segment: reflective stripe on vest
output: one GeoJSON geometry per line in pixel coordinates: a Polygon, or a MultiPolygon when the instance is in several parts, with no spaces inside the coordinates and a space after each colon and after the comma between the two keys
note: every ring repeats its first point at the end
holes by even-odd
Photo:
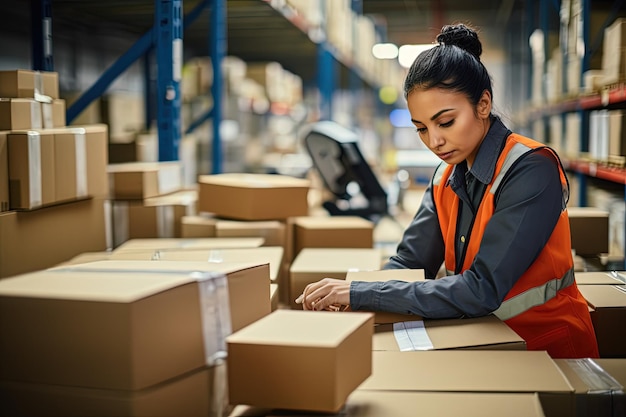
{"type": "Polygon", "coordinates": [[[555,297],[558,291],[567,287],[573,284],[575,280],[573,267],[564,274],[563,278],[551,280],[540,286],[529,289],[503,302],[500,306],[493,314],[503,321],[510,319],[538,305],[542,305],[555,297]]]}
{"type": "Polygon", "coordinates": [[[511,149],[508,153],[501,169],[497,176],[493,182],[490,192],[491,194],[495,194],[504,177],[515,161],[521,156],[532,149],[527,146],[520,143],[516,143],[511,149]]]}
{"type": "Polygon", "coordinates": [[[442,162],[436,169],[434,174],[433,177],[433,184],[435,185],[439,185],[445,171],[448,166],[448,164],[442,162]]]}

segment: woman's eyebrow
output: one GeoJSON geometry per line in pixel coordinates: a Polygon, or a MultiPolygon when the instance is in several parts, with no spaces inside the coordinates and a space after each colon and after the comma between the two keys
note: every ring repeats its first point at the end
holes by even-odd
{"type": "MultiPolygon", "coordinates": [[[[429,119],[432,121],[434,120],[438,117],[445,112],[453,110],[453,109],[449,108],[451,109],[444,109],[438,112],[429,119]]],[[[414,123],[421,123],[423,122],[413,119],[410,120],[414,123]]]]}

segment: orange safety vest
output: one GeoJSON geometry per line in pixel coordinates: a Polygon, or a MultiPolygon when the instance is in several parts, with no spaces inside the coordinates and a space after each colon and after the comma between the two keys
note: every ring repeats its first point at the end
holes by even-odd
{"type": "MultiPolygon", "coordinates": [[[[567,211],[563,210],[550,238],[534,262],[513,286],[498,309],[492,313],[505,322],[526,341],[528,350],[545,350],[554,358],[599,357],[597,343],[587,304],[577,287],[574,278],[573,259],[571,251],[570,229],[567,211]]],[[[560,178],[565,193],[569,193],[567,179],[556,153],[541,143],[512,133],[507,139],[505,146],[497,162],[493,179],[486,189],[476,215],[467,249],[462,271],[469,269],[478,251],[487,225],[495,210],[494,197],[505,175],[517,159],[534,150],[541,148],[549,149],[559,163],[560,178]]],[[[446,185],[454,167],[441,164],[434,176],[433,193],[443,237],[446,243],[445,266],[448,274],[453,275],[456,266],[455,249],[456,228],[459,199],[452,189],[446,185]]]]}

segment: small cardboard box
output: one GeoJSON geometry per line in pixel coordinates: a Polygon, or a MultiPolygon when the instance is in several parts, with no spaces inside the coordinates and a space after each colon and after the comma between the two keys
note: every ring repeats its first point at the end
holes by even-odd
{"type": "Polygon", "coordinates": [[[401,322],[392,324],[381,324],[376,326],[373,344],[373,350],[398,351],[429,350],[464,349],[495,350],[526,350],[526,342],[508,326],[496,317],[491,315],[478,318],[451,319],[441,320],[421,320],[401,322]]]}
{"type": "Polygon", "coordinates": [[[8,131],[0,131],[0,212],[9,211],[9,177],[8,154],[8,131]]]}
{"type": "MultiPolygon", "coordinates": [[[[360,281],[371,282],[397,280],[411,282],[424,281],[425,277],[423,269],[392,269],[388,270],[366,271],[348,271],[346,275],[346,281],[360,281]]],[[[421,316],[413,315],[378,311],[375,314],[375,323],[378,324],[392,323],[406,321],[420,320],[421,316]]]]}
{"type": "Polygon", "coordinates": [[[41,129],[42,123],[41,106],[39,102],[33,99],[17,98],[12,99],[0,98],[0,130],[18,130],[41,129]]]}
{"type": "MultiPolygon", "coordinates": [[[[625,415],[626,396],[623,391],[623,387],[618,380],[600,365],[597,360],[586,358],[580,359],[556,359],[554,360],[575,390],[576,400],[576,417],[602,417],[607,416],[616,417],[625,415]]],[[[622,370],[626,369],[625,359],[622,363],[622,370]]]]}
{"type": "Polygon", "coordinates": [[[216,383],[223,382],[217,376],[226,371],[219,367],[204,367],[182,376],[141,390],[106,390],[69,386],[62,386],[16,382],[0,381],[0,415],[5,416],[51,415],[58,416],[130,416],[134,417],[145,416],[182,416],[207,417],[224,401],[215,395],[216,383]]]}
{"type": "Polygon", "coordinates": [[[626,339],[624,336],[626,333],[626,286],[621,285],[580,285],[579,290],[591,308],[590,313],[594,328],[601,358],[609,358],[626,357],[626,339]]]}
{"type": "Polygon", "coordinates": [[[181,238],[181,218],[194,212],[197,199],[197,193],[191,190],[174,192],[167,195],[149,198],[142,200],[112,200],[113,218],[113,246],[117,247],[130,239],[153,238],[181,238]]]}
{"type": "Polygon", "coordinates": [[[310,216],[308,217],[299,217],[294,220],[294,255],[296,255],[304,248],[373,248],[374,244],[373,239],[374,223],[360,217],[352,216],[316,217],[310,216]]]}
{"type": "Polygon", "coordinates": [[[545,351],[514,351],[447,350],[439,351],[404,352],[373,351],[373,374],[360,386],[358,390],[375,391],[411,391],[485,393],[538,393],[546,416],[551,417],[574,415],[574,389],[567,380],[555,363],[545,351]]]}
{"type": "Polygon", "coordinates": [[[12,211],[0,213],[0,278],[6,277],[51,267],[56,265],[86,251],[103,251],[107,248],[106,207],[107,202],[100,199],[87,199],[65,204],[51,206],[31,211],[12,211]]]}
{"type": "Polygon", "coordinates": [[[242,260],[238,262],[210,263],[197,261],[141,261],[109,259],[76,265],[66,265],[53,268],[57,270],[79,272],[84,271],[88,272],[93,271],[122,272],[126,271],[163,273],[167,271],[177,273],[212,272],[224,274],[227,278],[231,325],[232,331],[236,331],[257,320],[271,312],[271,304],[266,294],[270,291],[269,267],[267,263],[254,262],[242,260]]]}
{"type": "Polygon", "coordinates": [[[329,412],[339,412],[348,397],[371,373],[373,317],[372,313],[343,313],[278,310],[228,337],[228,388],[230,405],[244,404],[262,407],[329,412]]]}
{"type": "Polygon", "coordinates": [[[245,220],[280,220],[295,216],[308,216],[308,199],[309,181],[284,175],[232,173],[204,175],[199,176],[199,196],[198,211],[207,212],[226,219],[245,220]]]}
{"type": "Polygon", "coordinates": [[[217,221],[215,218],[201,215],[188,215],[181,218],[181,238],[193,238],[216,237],[216,225],[217,221]]]}
{"type": "Polygon", "coordinates": [[[611,272],[603,271],[590,271],[586,272],[576,272],[575,275],[576,285],[622,285],[626,284],[626,272],[622,271],[615,271],[611,272]]]}
{"type": "Polygon", "coordinates": [[[34,99],[40,95],[47,96],[52,99],[59,99],[59,88],[58,73],[53,71],[37,71],[22,69],[12,70],[0,71],[0,97],[13,98],[27,98],[34,99]]]}
{"type": "Polygon", "coordinates": [[[381,257],[379,249],[354,248],[304,248],[296,257],[290,266],[290,303],[292,308],[301,309],[303,307],[295,303],[295,299],[301,295],[307,285],[318,281],[326,277],[340,279],[345,279],[348,271],[372,271],[381,269],[381,257]]]}
{"type": "Polygon", "coordinates": [[[577,255],[581,255],[596,256],[603,253],[608,253],[609,249],[609,215],[608,211],[592,207],[569,207],[568,212],[571,234],[572,249],[574,249],[577,255]]]}
{"type": "Polygon", "coordinates": [[[108,171],[111,190],[110,195],[112,199],[130,200],[137,199],[143,199],[160,196],[180,190],[182,187],[182,165],[178,162],[128,162],[130,163],[108,164],[108,171]]]}
{"type": "MultiPolygon", "coordinates": [[[[534,393],[513,393],[509,394],[495,393],[424,392],[396,391],[365,391],[357,389],[350,395],[344,408],[335,416],[348,417],[382,417],[386,416],[401,417],[429,416],[446,417],[545,417],[538,394],[534,393]]],[[[248,406],[236,406],[228,417],[261,417],[281,415],[281,410],[271,410],[248,406]]]]}
{"type": "Polygon", "coordinates": [[[42,118],[41,127],[45,129],[60,128],[66,126],[66,111],[65,100],[61,99],[56,99],[49,102],[41,102],[41,112],[42,118]]]}
{"type": "Polygon", "coordinates": [[[285,223],[277,220],[263,221],[238,221],[217,219],[215,223],[215,233],[216,237],[263,237],[265,246],[285,246],[285,240],[286,236],[285,227],[285,223]]]}
{"type": "Polygon", "coordinates": [[[229,311],[224,300],[227,283],[223,274],[203,273],[177,273],[166,271],[161,273],[77,271],[59,270],[41,271],[0,280],[0,363],[0,380],[116,390],[141,390],[202,367],[225,350],[224,337],[230,333],[229,311]]]}
{"type": "Polygon", "coordinates": [[[16,210],[28,210],[56,203],[56,194],[54,136],[50,134],[44,134],[34,131],[24,131],[22,132],[12,132],[8,134],[8,144],[10,208],[16,210]]]}

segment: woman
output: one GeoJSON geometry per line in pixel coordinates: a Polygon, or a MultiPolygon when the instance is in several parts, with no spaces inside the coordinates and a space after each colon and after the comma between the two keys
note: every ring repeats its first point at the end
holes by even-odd
{"type": "Polygon", "coordinates": [[[444,162],[436,170],[415,217],[405,232],[395,254],[383,269],[411,268],[424,270],[428,280],[421,282],[388,281],[372,283],[325,279],[307,286],[300,299],[305,310],[335,309],[339,305],[349,305],[352,310],[385,311],[419,315],[425,318],[475,317],[493,314],[503,320],[525,340],[529,350],[546,350],[554,358],[598,357],[598,349],[587,305],[577,288],[574,277],[569,224],[566,206],[569,194],[569,185],[558,155],[545,145],[513,133],[492,112],[492,90],[490,77],[480,58],[482,47],[475,30],[465,25],[444,26],[437,38],[438,45],[420,54],[410,68],[404,84],[404,92],[412,121],[422,142],[444,162]],[[434,280],[443,262],[447,276],[434,280]]]}

